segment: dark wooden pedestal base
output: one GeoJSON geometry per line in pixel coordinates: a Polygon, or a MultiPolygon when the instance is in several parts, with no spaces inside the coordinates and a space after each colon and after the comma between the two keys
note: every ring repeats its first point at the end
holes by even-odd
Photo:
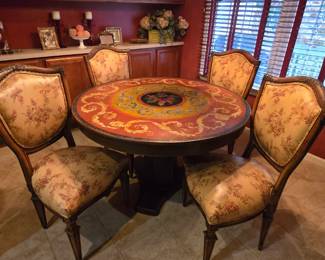
{"type": "Polygon", "coordinates": [[[136,211],[145,214],[155,216],[159,215],[162,206],[174,193],[180,189],[185,170],[181,167],[177,166],[176,158],[172,157],[137,157],[135,160],[135,171],[138,177],[140,186],[140,193],[136,208],[136,211]]]}

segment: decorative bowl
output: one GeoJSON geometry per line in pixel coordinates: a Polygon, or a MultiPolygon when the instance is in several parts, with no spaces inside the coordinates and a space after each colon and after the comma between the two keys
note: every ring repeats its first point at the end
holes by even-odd
{"type": "Polygon", "coordinates": [[[79,40],[79,48],[83,49],[87,47],[85,46],[83,41],[88,39],[91,37],[89,36],[74,36],[70,35],[71,38],[75,40],[79,40]]]}

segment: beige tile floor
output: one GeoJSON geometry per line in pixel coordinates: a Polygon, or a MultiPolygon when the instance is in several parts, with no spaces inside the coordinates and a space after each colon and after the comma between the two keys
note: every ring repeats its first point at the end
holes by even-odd
{"type": "MultiPolygon", "coordinates": [[[[131,209],[124,208],[121,202],[118,186],[109,199],[103,199],[87,210],[80,218],[83,254],[89,259],[138,260],[171,260],[175,259],[188,260],[202,259],[203,236],[202,232],[205,227],[203,219],[195,205],[191,205],[185,208],[181,205],[180,193],[175,194],[164,206],[161,213],[158,217],[151,217],[136,213],[131,209]]],[[[257,246],[260,224],[260,217],[244,224],[222,229],[217,232],[219,239],[215,246],[212,259],[325,259],[325,161],[312,155],[308,155],[290,178],[281,200],[271,229],[266,241],[266,248],[261,252],[257,250],[257,246]]],[[[11,152],[6,148],[0,148],[0,155],[0,260],[17,259],[74,259],[68,240],[64,231],[64,224],[59,219],[47,230],[43,230],[39,223],[28,193],[17,161],[11,152]]],[[[78,144],[94,144],[79,132],[75,130],[74,135],[78,144]]],[[[59,142],[40,154],[33,156],[33,161],[54,149],[65,146],[64,140],[59,142]]],[[[236,144],[236,152],[240,154],[247,140],[247,131],[236,144]]],[[[137,194],[137,184],[133,183],[131,192],[134,204],[137,194]]]]}

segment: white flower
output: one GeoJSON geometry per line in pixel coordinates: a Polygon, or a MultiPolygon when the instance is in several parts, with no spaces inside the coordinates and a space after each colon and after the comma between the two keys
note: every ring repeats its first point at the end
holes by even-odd
{"type": "Polygon", "coordinates": [[[185,30],[189,28],[189,23],[181,16],[179,16],[178,19],[178,28],[181,29],[185,29],[185,30]]]}
{"type": "Polygon", "coordinates": [[[157,22],[159,26],[161,29],[166,29],[164,28],[168,27],[169,23],[169,21],[162,17],[158,17],[157,20],[157,22]]]}
{"type": "Polygon", "coordinates": [[[167,19],[172,18],[173,18],[174,15],[173,14],[172,10],[166,10],[165,12],[164,10],[163,17],[167,19]]]}
{"type": "Polygon", "coordinates": [[[146,29],[144,30],[149,30],[150,28],[150,20],[148,16],[144,16],[140,21],[140,24],[141,28],[146,29]]]}

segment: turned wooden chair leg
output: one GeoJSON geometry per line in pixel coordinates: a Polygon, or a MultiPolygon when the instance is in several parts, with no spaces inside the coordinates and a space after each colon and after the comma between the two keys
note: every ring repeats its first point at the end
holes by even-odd
{"type": "Polygon", "coordinates": [[[188,206],[191,202],[191,198],[192,198],[189,192],[188,187],[186,181],[186,176],[184,176],[182,184],[182,203],[184,207],[188,206]]]}
{"type": "Polygon", "coordinates": [[[80,228],[76,223],[76,219],[64,219],[64,221],[66,224],[66,232],[70,241],[74,254],[76,260],[80,260],[82,259],[82,255],[80,237],[80,228]]]}
{"type": "Polygon", "coordinates": [[[123,171],[120,176],[120,179],[122,191],[123,200],[126,205],[129,205],[129,176],[126,171],[123,171]]]}
{"type": "Polygon", "coordinates": [[[232,142],[228,144],[228,154],[232,154],[234,149],[235,143],[235,141],[232,141],[232,142]]]}
{"type": "Polygon", "coordinates": [[[273,214],[275,213],[271,210],[265,210],[263,213],[262,227],[261,228],[260,237],[258,247],[259,250],[263,250],[264,242],[267,235],[270,227],[272,223],[273,219],[273,214]]]}
{"type": "Polygon", "coordinates": [[[40,221],[43,228],[46,229],[48,228],[48,224],[47,222],[45,209],[44,205],[35,194],[32,194],[32,198],[31,198],[35,208],[40,221]]]}
{"type": "Polygon", "coordinates": [[[207,226],[207,230],[205,231],[204,232],[204,247],[203,260],[210,260],[211,256],[215,243],[217,239],[217,237],[215,233],[216,232],[215,230],[211,230],[211,228],[208,224],[207,226]]]}

